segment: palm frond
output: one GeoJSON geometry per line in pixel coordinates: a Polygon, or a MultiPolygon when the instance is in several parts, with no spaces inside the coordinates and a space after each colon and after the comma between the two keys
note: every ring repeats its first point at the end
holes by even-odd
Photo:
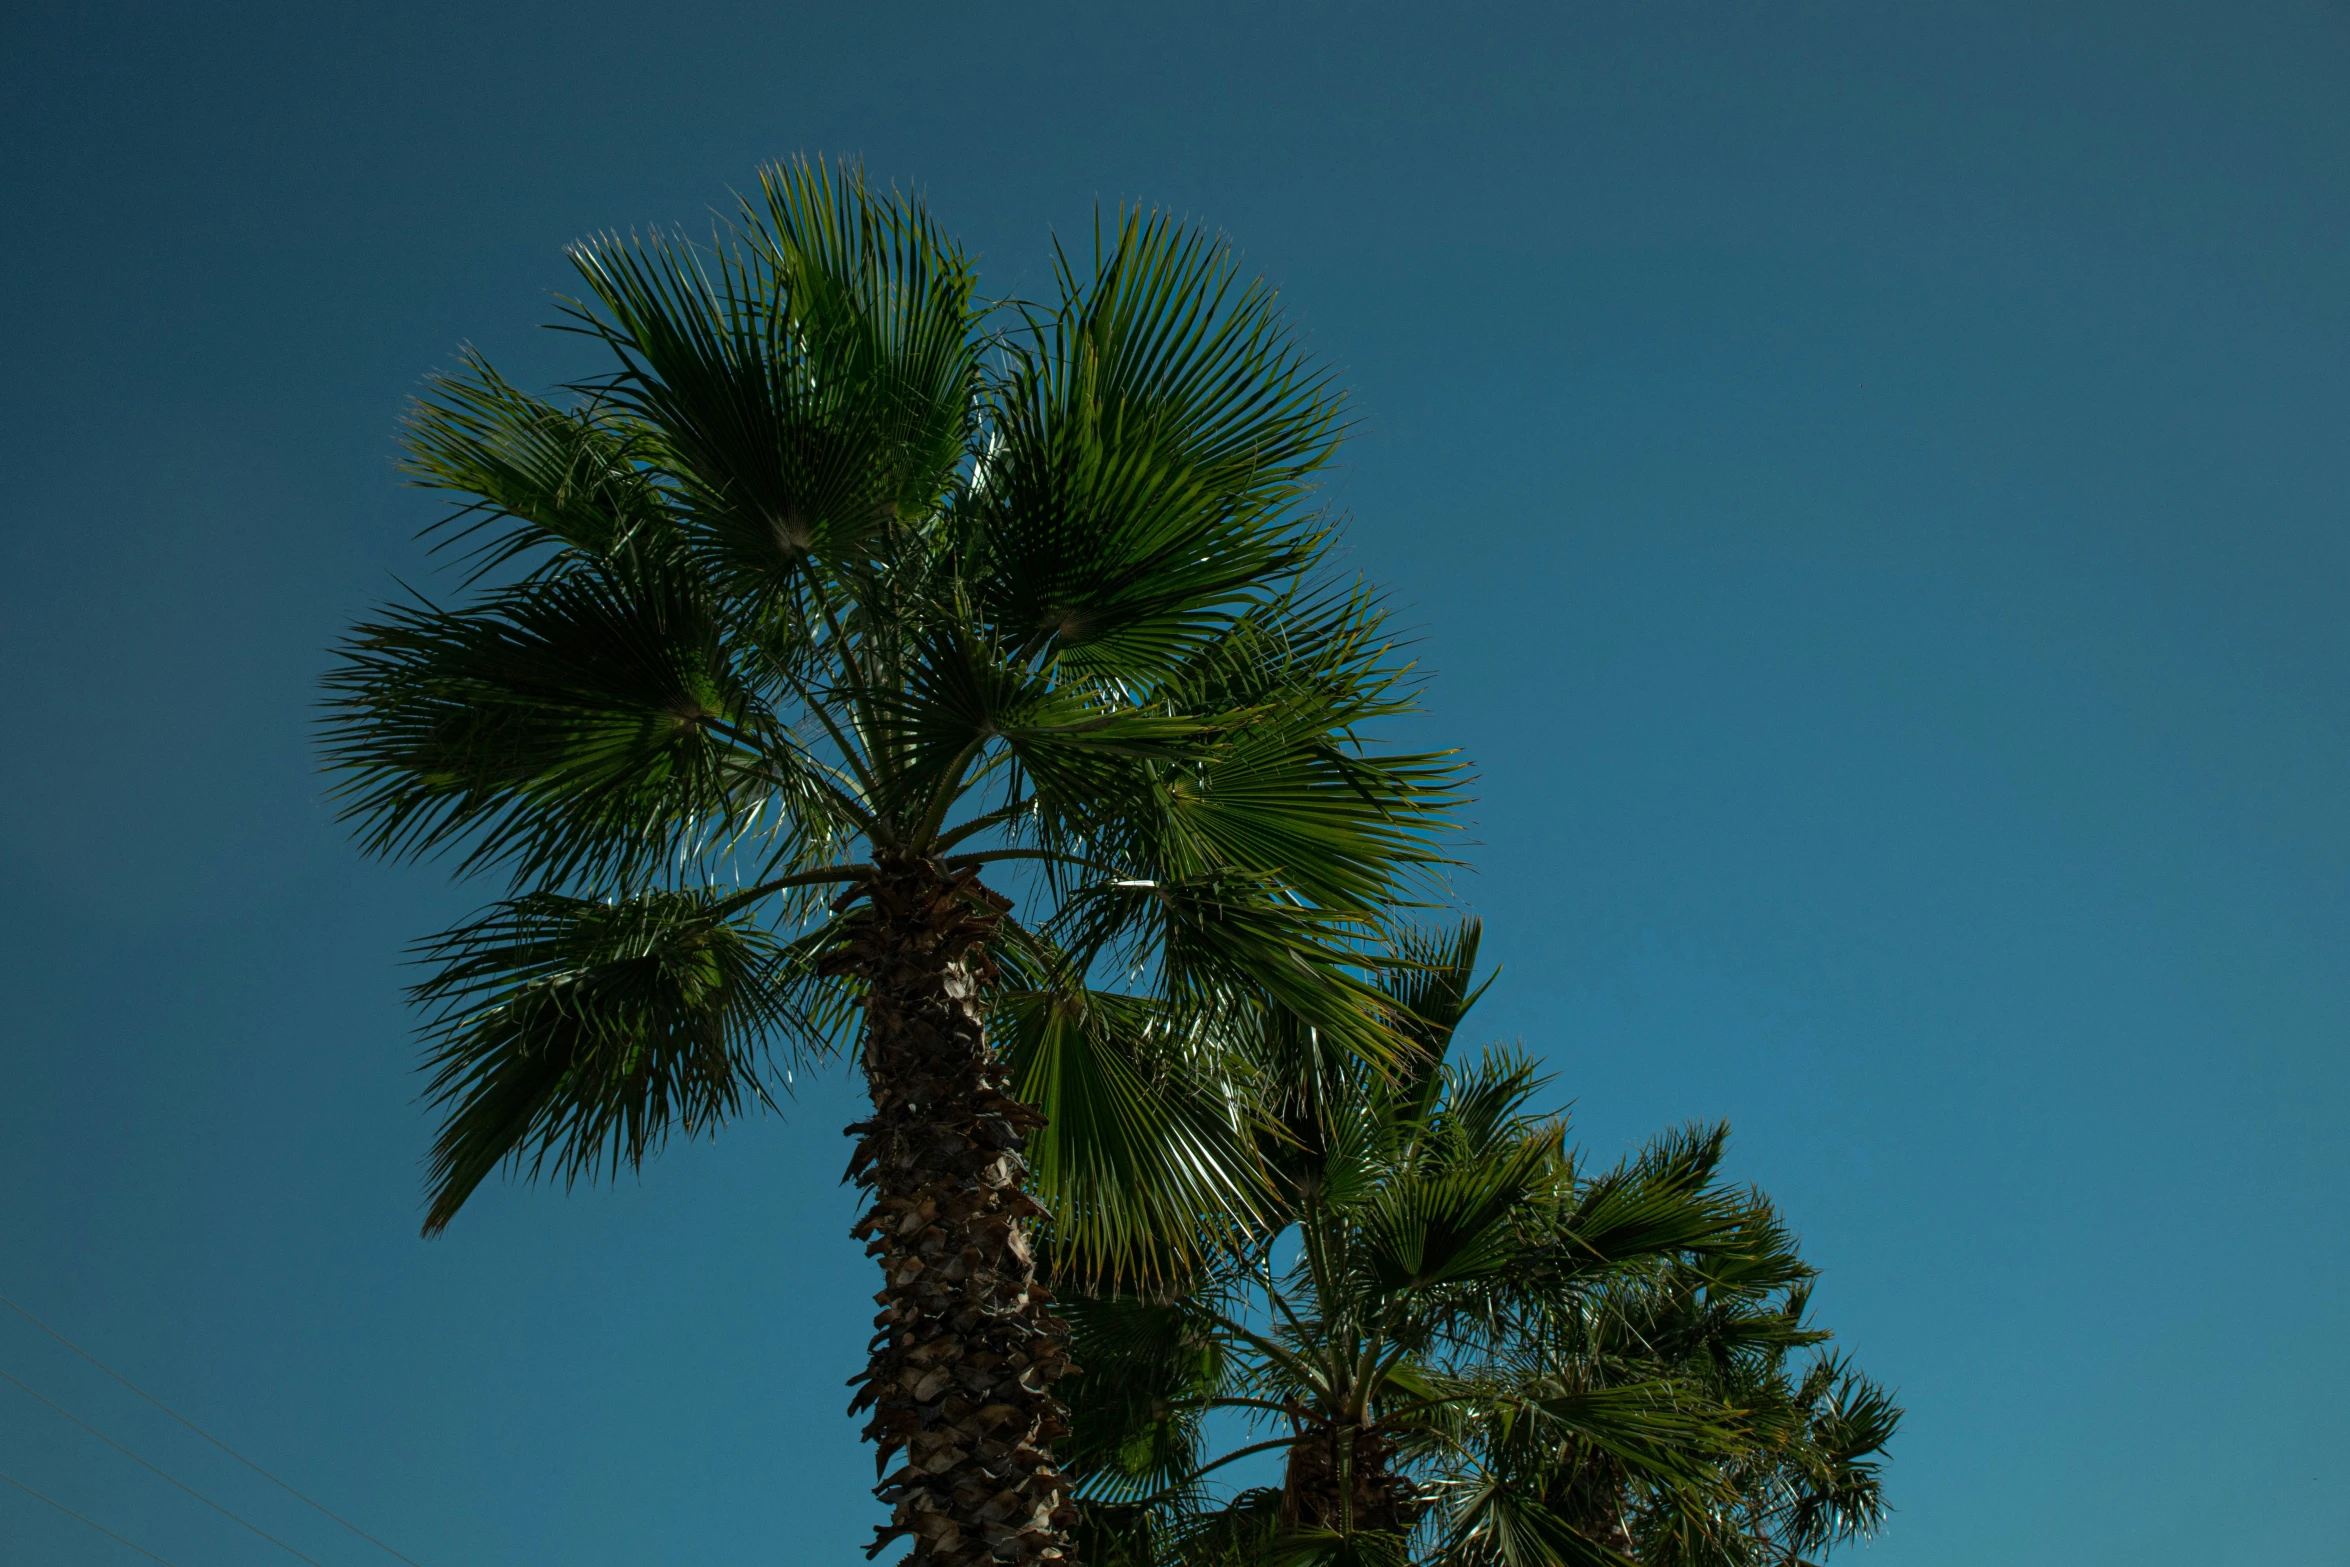
{"type": "Polygon", "coordinates": [[[1180,1277],[1195,1267],[1201,1248],[1254,1222],[1264,1206],[1264,1179],[1245,1133],[1245,1110],[1228,1087],[1234,1075],[1212,1030],[1195,1021],[1186,1027],[1148,998],[1070,987],[998,994],[996,1044],[1014,1073],[1014,1093],[1047,1116],[1026,1147],[1036,1195],[1049,1211],[1050,1246],[1057,1269],[1080,1278],[1114,1278],[1146,1285],[1180,1277]]]}
{"type": "Polygon", "coordinates": [[[1491,975],[1481,984],[1474,981],[1482,934],[1482,922],[1471,917],[1460,922],[1449,933],[1407,929],[1400,932],[1382,986],[1395,1003],[1404,1025],[1430,1064],[1431,1074],[1450,1046],[1454,1031],[1491,982],[1491,975]]]}
{"type": "Polygon", "coordinates": [[[1035,652],[1088,650],[1092,666],[1111,670],[1139,655],[1152,664],[1213,629],[1311,559],[1317,536],[1297,509],[1337,440],[1337,398],[1325,373],[1311,369],[1282,326],[1267,286],[1242,282],[1228,246],[1166,218],[1131,212],[1097,234],[1089,271],[1062,255],[1060,303],[1007,343],[1006,368],[992,395],[992,446],[963,521],[982,605],[1009,645],[1035,652]]]}
{"type": "Polygon", "coordinates": [[[1191,1494],[1185,1483],[1199,1465],[1202,1413],[1225,1379],[1225,1353],[1198,1305],[1179,1296],[1156,1300],[1129,1293],[1072,1296],[1061,1304],[1072,1329],[1072,1351],[1081,1364],[1101,1365],[1103,1375],[1079,1378],[1070,1397],[1071,1435],[1060,1447],[1061,1461],[1080,1478],[1081,1492],[1091,1500],[1115,1503],[1149,1497],[1165,1502],[1191,1494]]]}
{"type": "Polygon", "coordinates": [[[675,561],[633,556],[511,586],[462,612],[421,604],[391,606],[353,631],[328,679],[330,718],[324,744],[345,818],[360,823],[367,848],[394,856],[463,849],[463,870],[503,862],[519,877],[548,883],[581,873],[627,878],[698,855],[766,825],[779,825],[799,851],[781,857],[804,864],[830,851],[847,825],[840,790],[809,766],[734,665],[719,611],[675,561]]]}
{"type": "Polygon", "coordinates": [[[1456,1283],[1514,1268],[1522,1259],[1525,1235],[1515,1221],[1522,1210],[1554,1189],[1561,1162],[1560,1129],[1552,1127],[1470,1161],[1398,1172],[1362,1212],[1360,1257],[1378,1290],[1394,1295],[1456,1283]]]}
{"type": "Polygon", "coordinates": [[[742,916],[739,896],[722,889],[654,892],[612,902],[542,893],[498,904],[474,920],[420,943],[420,958],[434,969],[411,993],[429,1012],[429,1098],[444,1114],[430,1164],[427,1234],[443,1229],[482,1180],[505,1161],[572,1179],[639,1163],[674,1130],[701,1137],[765,1096],[761,1052],[780,1047],[794,1057],[831,1053],[847,1017],[838,999],[810,984],[819,935],[788,945],[742,916]]]}
{"type": "Polygon", "coordinates": [[[970,268],[912,201],[875,195],[858,173],[804,161],[763,171],[761,203],[744,202],[733,231],[708,250],[660,233],[628,240],[609,235],[574,249],[574,260],[592,298],[572,310],[574,325],[606,343],[623,367],[608,385],[612,400],[664,433],[687,521],[735,586],[756,593],[785,588],[813,557],[843,563],[941,499],[952,481],[972,422],[978,365],[970,268]]]}
{"type": "Polygon", "coordinates": [[[1483,1473],[1449,1486],[1444,1497],[1441,1533],[1428,1555],[1433,1567],[1635,1567],[1629,1558],[1582,1533],[1545,1505],[1539,1481],[1529,1489],[1518,1475],[1483,1473]]]}
{"type": "Polygon", "coordinates": [[[518,390],[469,348],[457,373],[433,377],[407,419],[402,470],[416,484],[466,497],[465,503],[443,528],[458,545],[503,520],[505,527],[468,549],[469,580],[476,580],[519,556],[543,549],[601,559],[628,545],[670,541],[675,522],[656,475],[657,439],[649,428],[596,399],[564,407],[518,390]]]}

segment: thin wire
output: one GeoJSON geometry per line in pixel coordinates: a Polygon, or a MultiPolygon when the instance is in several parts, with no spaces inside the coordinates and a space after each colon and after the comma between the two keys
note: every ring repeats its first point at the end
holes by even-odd
{"type": "Polygon", "coordinates": [[[181,1490],[265,1540],[313,1567],[324,1567],[320,1563],[266,1532],[129,1449],[38,1392],[9,1373],[0,1370],[0,1378],[10,1382],[26,1393],[181,1490]]]}
{"type": "Polygon", "coordinates": [[[177,1567],[167,1559],[134,1543],[83,1515],[26,1485],[12,1476],[0,1472],[0,1478],[37,1499],[133,1550],[169,1567],[177,1567]]]}
{"type": "Polygon", "coordinates": [[[236,1451],[106,1365],[13,1301],[0,1295],[0,1305],[5,1305],[98,1369],[220,1450],[346,1529],[411,1567],[422,1566],[348,1521],[236,1451]]]}

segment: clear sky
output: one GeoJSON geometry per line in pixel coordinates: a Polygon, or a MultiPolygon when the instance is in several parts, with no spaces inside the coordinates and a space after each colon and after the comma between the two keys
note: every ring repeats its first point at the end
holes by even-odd
{"type": "MultiPolygon", "coordinates": [[[[1466,899],[1505,968],[1479,1018],[1547,1057],[1597,1153],[1690,1118],[1732,1120],[1736,1170],[1779,1197],[1824,1269],[1819,1315],[1907,1404],[1887,1536],[1849,1559],[1910,1567],[2350,1561],[2350,1329],[2340,1187],[2350,1144],[2350,11],[2338,0],[1962,3],[1604,0],[1524,6],[468,4],[13,4],[0,21],[0,691],[0,1289],[214,1432],[429,1567],[860,1561],[872,1468],[842,1410],[872,1307],[840,1175],[851,1100],[837,1081],[610,1189],[486,1188],[444,1240],[416,1238],[424,1144],[399,948],[489,893],[358,861],[322,806],[309,733],[324,645],[399,573],[436,508],[389,469],[402,400],[469,339],[527,382],[578,364],[545,321],[568,239],[598,228],[706,222],[764,159],[821,150],[922,188],[1001,293],[1042,285],[1050,236],[1130,198],[1227,229],[1353,390],[1360,424],[1333,485],[1361,571],[1393,588],[1433,675],[1427,732],[1464,746],[1483,773],[1466,899]]],[[[290,1560],[3,1385],[0,1468],[185,1567],[290,1560]]],[[[300,1508],[0,1311],[0,1367],[329,1567],[387,1560],[300,1508]]],[[[0,1487],[0,1561],[109,1567],[134,1554],[0,1487]]]]}

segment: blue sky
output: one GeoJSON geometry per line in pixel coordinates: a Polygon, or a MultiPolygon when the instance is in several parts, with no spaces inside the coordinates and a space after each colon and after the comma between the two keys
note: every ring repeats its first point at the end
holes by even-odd
{"type": "MultiPolygon", "coordinates": [[[[1041,284],[1051,241],[1120,199],[1159,204],[1228,231],[1351,389],[1360,423],[1332,485],[1360,571],[1392,588],[1432,675],[1426,732],[1466,748],[1483,776],[1463,895],[1504,969],[1478,1018],[1545,1056],[1600,1155],[1692,1118],[1735,1123],[1735,1169],[1779,1197],[1825,1271],[1819,1315],[1907,1404],[1888,1534],[1850,1560],[1914,1566],[2344,1560],[2346,1023],[2350,1023],[2350,14],[2337,3],[1566,3],[1543,6],[629,6],[15,6],[1,19],[0,496],[0,988],[0,1291],[425,1566],[861,1560],[871,1467],[842,1411],[871,1306],[840,1175],[853,1099],[838,1081],[609,1189],[487,1188],[443,1240],[416,1239],[425,1122],[398,988],[400,947],[489,893],[358,861],[321,805],[309,729],[325,644],[420,556],[410,537],[436,510],[389,471],[402,401],[468,340],[527,382],[573,365],[546,320],[566,240],[599,228],[706,222],[764,159],[827,151],[922,189],[1003,293],[1041,284]]],[[[4,1386],[0,1468],[187,1567],[279,1555],[4,1386]]],[[[0,1367],[328,1565],[373,1556],[9,1317],[0,1367]]],[[[0,1559],[95,1567],[140,1559],[15,1492],[0,1491],[0,1559]]]]}

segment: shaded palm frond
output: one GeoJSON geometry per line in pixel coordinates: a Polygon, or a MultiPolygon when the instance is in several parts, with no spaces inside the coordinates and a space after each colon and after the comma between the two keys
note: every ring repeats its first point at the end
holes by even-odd
{"type": "Polygon", "coordinates": [[[846,825],[839,789],[814,770],[739,674],[714,605],[674,562],[635,557],[510,586],[469,610],[397,605],[354,630],[328,680],[331,716],[325,745],[345,818],[357,822],[370,850],[403,857],[459,848],[465,870],[503,862],[520,881],[552,882],[580,874],[631,879],[766,828],[780,831],[795,869],[825,855],[846,825]]]}
{"type": "Polygon", "coordinates": [[[570,1178],[639,1163],[673,1131],[705,1136],[753,1102],[766,1100],[761,1054],[779,1042],[798,1055],[832,1049],[848,1018],[837,997],[814,986],[813,941],[785,944],[742,916],[738,897],[714,890],[649,893],[611,902],[541,893],[499,904],[474,920],[420,944],[420,958],[434,969],[411,993],[431,1013],[428,1097],[444,1114],[431,1162],[427,1233],[443,1229],[471,1191],[504,1161],[570,1178]]]}

